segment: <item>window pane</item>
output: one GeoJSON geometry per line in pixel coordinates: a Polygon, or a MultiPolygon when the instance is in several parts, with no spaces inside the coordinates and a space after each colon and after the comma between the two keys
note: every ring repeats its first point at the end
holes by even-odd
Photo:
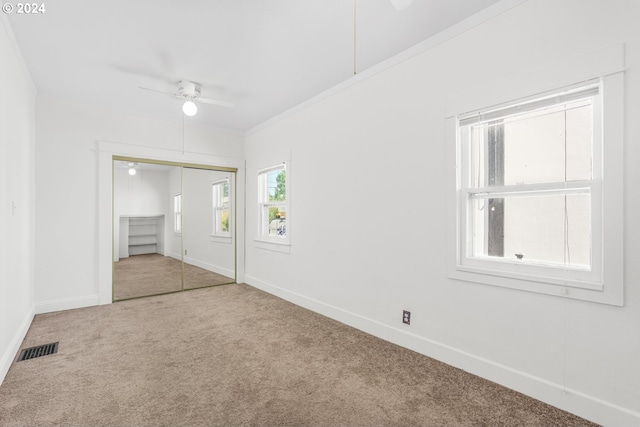
{"type": "Polygon", "coordinates": [[[219,225],[220,223],[220,230],[218,231],[225,232],[229,232],[229,217],[230,213],[228,209],[226,209],[220,211],[220,220],[219,225]]]}
{"type": "Polygon", "coordinates": [[[279,205],[277,206],[273,206],[267,207],[267,213],[268,235],[278,237],[286,237],[286,207],[283,205],[279,205]]]}
{"type": "Polygon", "coordinates": [[[174,196],[174,231],[178,233],[181,232],[181,215],[182,205],[181,194],[174,196]]]}
{"type": "Polygon", "coordinates": [[[471,186],[476,187],[562,182],[576,180],[588,180],[592,178],[592,141],[593,119],[591,99],[559,105],[503,119],[472,126],[470,154],[471,162],[471,186]]]}
{"type": "Polygon", "coordinates": [[[214,207],[229,207],[230,203],[229,192],[229,186],[227,181],[223,182],[217,183],[213,185],[213,193],[214,207]]]}
{"type": "Polygon", "coordinates": [[[489,198],[478,197],[470,199],[471,243],[470,249],[474,257],[490,256],[527,263],[542,263],[587,268],[591,267],[591,237],[590,194],[573,194],[571,195],[548,195],[544,196],[524,195],[489,198]]]}
{"type": "Polygon", "coordinates": [[[274,170],[267,173],[268,201],[286,201],[286,172],[283,170],[274,170]]]}
{"type": "Polygon", "coordinates": [[[220,185],[222,185],[221,200],[220,206],[227,207],[229,207],[230,202],[229,193],[229,184],[226,180],[225,182],[220,185]]]}

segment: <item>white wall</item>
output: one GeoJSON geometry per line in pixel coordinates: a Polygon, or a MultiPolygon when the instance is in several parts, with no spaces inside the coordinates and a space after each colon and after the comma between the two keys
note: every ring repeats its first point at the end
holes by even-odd
{"type": "MultiPolygon", "coordinates": [[[[107,155],[106,168],[110,168],[110,154],[130,155],[135,152],[141,153],[162,151],[164,160],[183,159],[182,125],[71,104],[39,96],[36,104],[37,132],[35,161],[36,167],[35,181],[38,206],[35,223],[38,240],[36,246],[35,300],[37,313],[98,304],[99,296],[110,292],[99,293],[100,271],[100,253],[111,253],[101,248],[99,236],[107,234],[109,248],[111,244],[110,220],[111,212],[111,172],[100,175],[101,153],[96,151],[97,141],[109,141],[111,152],[107,155]],[[100,196],[106,197],[106,215],[99,214],[100,196]]],[[[185,129],[184,150],[188,153],[200,153],[221,158],[243,159],[243,140],[240,135],[208,128],[197,128],[187,122],[185,129]]]]}
{"type": "Polygon", "coordinates": [[[34,272],[34,161],[35,101],[36,91],[20,55],[15,46],[12,34],[5,17],[0,17],[0,284],[0,382],[2,382],[25,335],[33,317],[34,272]]]}
{"type": "Polygon", "coordinates": [[[166,230],[165,224],[172,221],[172,199],[168,196],[170,171],[160,171],[146,170],[145,164],[141,164],[136,175],[129,175],[128,169],[120,168],[114,168],[113,186],[114,192],[113,201],[114,205],[113,212],[114,217],[113,228],[114,248],[121,248],[120,252],[114,250],[114,261],[125,256],[120,245],[120,216],[163,216],[162,225],[163,229],[159,231],[159,237],[162,237],[162,241],[158,241],[159,252],[164,254],[166,230]]]}
{"type": "MultiPolygon", "coordinates": [[[[132,176],[129,174],[127,169],[116,169],[114,172],[114,209],[118,208],[113,214],[122,215],[151,215],[166,214],[169,210],[169,199],[166,194],[169,187],[169,172],[155,171],[148,171],[142,170],[132,176]]],[[[140,167],[144,168],[144,164],[140,167]]]]}
{"type": "Polygon", "coordinates": [[[637,285],[640,280],[640,238],[640,194],[632,184],[640,181],[640,143],[640,74],[640,29],[637,25],[640,1],[537,0],[529,1],[397,65],[366,78],[356,78],[357,83],[250,133],[246,141],[247,178],[246,259],[245,279],[249,283],[384,338],[453,364],[606,425],[640,425],[640,293],[637,285]],[[453,165],[447,163],[445,120],[450,99],[468,96],[539,67],[562,65],[564,59],[621,43],[626,43],[625,187],[624,191],[625,217],[625,307],[616,307],[447,279],[447,196],[444,178],[453,165]],[[257,247],[257,170],[288,159],[291,183],[290,254],[257,247]],[[402,309],[412,311],[412,326],[401,324],[402,309]]]}

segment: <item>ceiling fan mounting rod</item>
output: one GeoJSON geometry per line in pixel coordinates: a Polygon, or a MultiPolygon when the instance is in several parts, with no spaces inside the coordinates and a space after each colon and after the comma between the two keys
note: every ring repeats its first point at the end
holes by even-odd
{"type": "Polygon", "coordinates": [[[353,0],[353,74],[356,75],[357,73],[357,0],[353,0]]]}

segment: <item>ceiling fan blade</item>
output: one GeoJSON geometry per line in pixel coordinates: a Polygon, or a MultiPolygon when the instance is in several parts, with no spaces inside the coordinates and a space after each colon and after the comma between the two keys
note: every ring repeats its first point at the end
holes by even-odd
{"type": "Polygon", "coordinates": [[[182,96],[178,94],[170,92],[167,92],[149,88],[143,87],[138,87],[141,89],[154,92],[160,93],[177,97],[178,98],[182,98],[182,96]]]}
{"type": "Polygon", "coordinates": [[[199,97],[195,99],[197,101],[208,104],[231,108],[235,106],[233,102],[216,99],[215,99],[199,97]]]}

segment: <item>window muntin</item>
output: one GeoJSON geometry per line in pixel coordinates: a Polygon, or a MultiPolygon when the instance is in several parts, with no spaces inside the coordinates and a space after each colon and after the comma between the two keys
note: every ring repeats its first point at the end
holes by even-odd
{"type": "Polygon", "coordinates": [[[178,194],[174,196],[173,210],[174,216],[174,232],[179,235],[182,231],[182,194],[178,194]]]}
{"type": "Polygon", "coordinates": [[[283,164],[259,172],[258,179],[260,219],[260,234],[262,238],[279,241],[288,241],[287,222],[288,203],[287,196],[287,183],[286,166],[283,164]]]}
{"type": "Polygon", "coordinates": [[[536,99],[519,102],[488,112],[473,113],[459,118],[458,126],[461,163],[460,186],[459,269],[466,269],[510,273],[547,282],[574,280],[576,286],[592,287],[601,283],[599,248],[593,246],[600,241],[601,225],[593,211],[602,203],[598,179],[601,175],[598,151],[600,145],[599,84],[591,84],[536,99]]]}
{"type": "Polygon", "coordinates": [[[231,232],[230,223],[231,213],[231,209],[229,185],[229,180],[226,179],[212,184],[213,216],[213,235],[224,236],[230,236],[231,232]]]}

